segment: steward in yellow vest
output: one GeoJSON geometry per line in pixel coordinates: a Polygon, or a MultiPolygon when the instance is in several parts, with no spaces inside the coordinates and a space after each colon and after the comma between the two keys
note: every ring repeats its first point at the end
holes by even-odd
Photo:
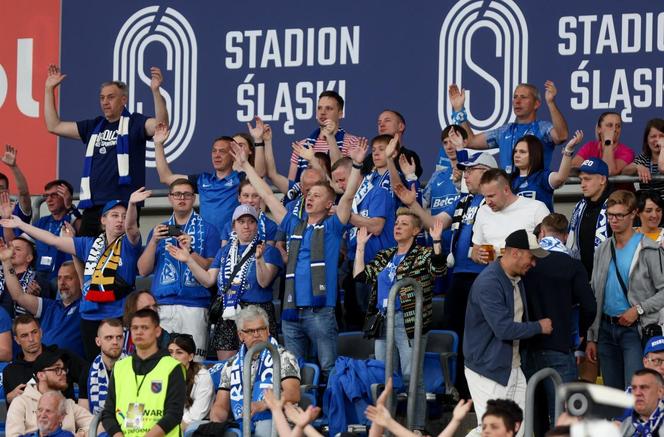
{"type": "Polygon", "coordinates": [[[134,354],[119,361],[115,365],[109,383],[107,399],[101,417],[102,423],[108,434],[115,437],[124,436],[181,436],[180,425],[184,409],[186,392],[185,371],[181,364],[170,356],[167,350],[160,350],[157,345],[157,340],[161,332],[158,315],[154,310],[146,308],[138,311],[132,316],[130,330],[136,349],[134,354]]]}

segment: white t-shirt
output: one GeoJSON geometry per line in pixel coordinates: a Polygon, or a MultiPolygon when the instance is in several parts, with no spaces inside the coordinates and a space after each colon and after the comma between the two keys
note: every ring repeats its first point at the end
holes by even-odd
{"type": "Polygon", "coordinates": [[[505,239],[513,232],[520,229],[525,229],[528,233],[532,233],[534,229],[550,212],[544,203],[540,201],[528,198],[517,196],[517,200],[502,210],[495,213],[487,204],[481,206],[478,210],[473,228],[473,236],[472,241],[474,245],[491,244],[498,249],[503,248],[505,244],[505,239]]]}

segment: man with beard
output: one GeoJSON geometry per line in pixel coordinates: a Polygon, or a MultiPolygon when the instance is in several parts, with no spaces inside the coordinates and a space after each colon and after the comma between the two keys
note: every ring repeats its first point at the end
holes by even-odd
{"type": "MultiPolygon", "coordinates": [[[[36,431],[38,427],[35,413],[38,409],[38,404],[43,394],[50,391],[56,391],[60,392],[68,388],[67,375],[68,371],[67,360],[67,354],[62,350],[56,350],[43,352],[33,365],[34,377],[27,385],[24,392],[13,401],[7,412],[6,435],[17,436],[36,431]]],[[[65,416],[61,427],[65,430],[82,435],[88,430],[92,417],[90,413],[72,400],[66,400],[65,416]]]]}
{"type": "Polygon", "coordinates": [[[0,241],[0,259],[2,263],[6,287],[15,303],[26,310],[31,314],[40,319],[43,335],[44,344],[54,344],[61,348],[68,349],[83,357],[83,346],[81,338],[79,305],[81,297],[81,288],[79,279],[72,261],[66,261],[59,269],[57,279],[60,300],[39,297],[23,291],[19,280],[11,263],[5,261],[10,260],[14,252],[13,245],[5,245],[0,241]]]}
{"type": "Polygon", "coordinates": [[[102,351],[91,364],[87,381],[88,393],[88,400],[83,400],[78,403],[85,406],[94,414],[100,413],[103,409],[108,391],[108,383],[111,372],[116,362],[123,357],[122,350],[124,338],[124,332],[122,324],[119,319],[104,319],[100,324],[97,333],[96,342],[102,351]]]}

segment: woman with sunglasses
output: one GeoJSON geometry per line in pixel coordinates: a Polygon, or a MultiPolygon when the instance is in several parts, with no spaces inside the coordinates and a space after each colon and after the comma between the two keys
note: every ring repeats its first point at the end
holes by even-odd
{"type": "Polygon", "coordinates": [[[258,233],[258,211],[251,206],[242,204],[236,208],[232,217],[233,231],[230,242],[220,249],[209,269],[205,270],[194,261],[188,251],[180,247],[169,245],[167,247],[171,255],[176,259],[187,264],[198,281],[206,287],[210,287],[216,284],[218,288],[218,296],[223,297],[223,316],[218,320],[209,320],[216,325],[210,347],[217,351],[218,360],[226,360],[235,355],[239,348],[239,340],[233,319],[240,309],[250,305],[256,305],[265,310],[269,317],[270,332],[277,332],[275,310],[272,301],[272,283],[283,265],[280,253],[277,249],[259,240],[258,233]]]}
{"type": "Polygon", "coordinates": [[[172,357],[181,362],[185,369],[186,373],[185,377],[186,387],[185,409],[182,418],[181,426],[182,430],[186,432],[187,427],[194,422],[203,420],[208,414],[212,405],[214,398],[215,391],[212,379],[209,372],[206,367],[201,364],[194,361],[194,357],[196,350],[196,344],[191,334],[185,334],[173,333],[167,348],[172,357]]]}

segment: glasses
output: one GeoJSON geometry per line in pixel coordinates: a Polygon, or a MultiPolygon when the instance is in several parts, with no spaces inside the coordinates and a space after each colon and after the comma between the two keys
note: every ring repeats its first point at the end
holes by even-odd
{"type": "Polygon", "coordinates": [[[170,196],[176,199],[184,199],[189,200],[193,198],[194,197],[194,193],[190,192],[172,192],[174,193],[169,193],[170,196]]]}
{"type": "Polygon", "coordinates": [[[652,365],[657,367],[661,366],[664,362],[664,359],[656,358],[647,358],[648,362],[652,365]]]}
{"type": "Polygon", "coordinates": [[[241,332],[247,335],[254,336],[262,334],[267,331],[267,327],[263,326],[255,329],[242,329],[241,332]]]}
{"type": "Polygon", "coordinates": [[[42,195],[43,200],[44,199],[55,198],[59,197],[59,194],[56,192],[52,192],[54,193],[46,193],[42,195]]]}
{"type": "Polygon", "coordinates": [[[631,215],[632,211],[631,211],[627,213],[611,213],[607,212],[606,215],[607,215],[607,219],[611,220],[612,219],[621,220],[630,215],[631,215]]]}
{"type": "Polygon", "coordinates": [[[48,372],[46,371],[51,371],[55,373],[58,376],[62,375],[64,372],[65,376],[68,372],[68,369],[63,367],[54,367],[52,368],[46,368],[41,371],[43,371],[48,372]]]}

